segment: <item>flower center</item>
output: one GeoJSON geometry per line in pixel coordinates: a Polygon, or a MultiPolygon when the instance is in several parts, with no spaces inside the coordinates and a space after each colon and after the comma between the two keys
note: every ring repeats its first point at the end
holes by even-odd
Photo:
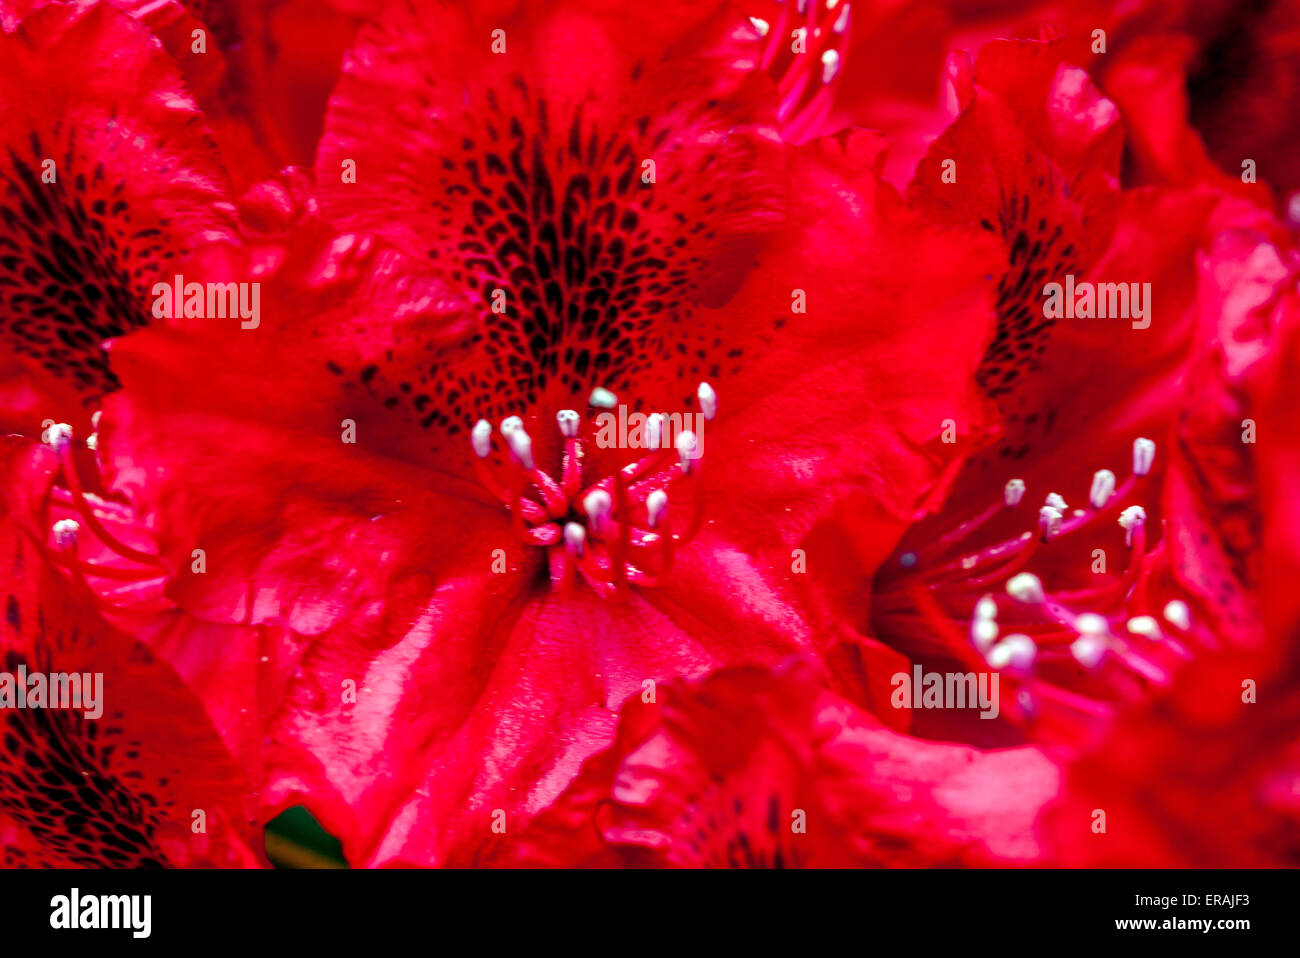
{"type": "Polygon", "coordinates": [[[1050,492],[1031,520],[1033,528],[973,550],[961,547],[977,533],[1026,509],[1026,484],[1019,478],[1007,481],[1000,500],[919,550],[903,552],[877,579],[874,622],[881,633],[916,634],[917,617],[939,646],[920,641],[921,649],[959,660],[977,671],[990,667],[1006,674],[1018,691],[1014,702],[1001,707],[1013,720],[1032,721],[1047,703],[1076,712],[1106,711],[1109,703],[1168,683],[1174,658],[1186,658],[1188,640],[1195,640],[1186,603],[1171,600],[1158,617],[1153,582],[1168,570],[1163,541],[1149,546],[1146,509],[1132,500],[1147,501],[1147,477],[1154,461],[1155,443],[1141,437],[1133,443],[1133,473],[1119,485],[1110,469],[1094,472],[1086,508],[1071,508],[1060,494],[1050,492]],[[1108,572],[1104,549],[1092,549],[1087,559],[1060,555],[1085,535],[1102,533],[1112,521],[1123,529],[1127,560],[1121,573],[1108,572]],[[1061,567],[1061,559],[1089,563],[1098,583],[1085,588],[1052,591],[1031,568],[1061,567]]]}
{"type": "MultiPolygon", "coordinates": [[[[546,549],[552,586],[561,591],[571,590],[579,574],[601,596],[614,596],[630,585],[655,586],[670,570],[675,550],[691,541],[703,522],[703,499],[698,481],[702,460],[702,435],[682,425],[682,418],[653,413],[645,417],[638,435],[620,436],[613,444],[645,449],[645,456],[599,477],[588,453],[592,443],[603,446],[609,438],[595,423],[617,404],[617,397],[600,387],[592,392],[586,417],[571,409],[559,410],[554,420],[562,442],[556,475],[538,466],[532,436],[519,416],[504,418],[495,433],[487,419],[479,419],[470,433],[478,478],[510,511],[515,532],[523,543],[546,549]]],[[[716,414],[717,396],[707,383],[701,383],[697,392],[704,421],[716,414]]]]}

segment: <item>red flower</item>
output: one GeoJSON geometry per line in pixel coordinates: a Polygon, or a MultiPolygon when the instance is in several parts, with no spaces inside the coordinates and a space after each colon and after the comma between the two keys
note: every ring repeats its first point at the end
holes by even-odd
{"type": "Polygon", "coordinates": [[[986,334],[989,247],[969,230],[929,228],[870,174],[877,145],[863,136],[793,148],[777,141],[763,115],[775,102],[754,67],[759,38],[735,10],[669,5],[647,26],[579,5],[472,12],[400,4],[361,34],[331,108],[317,166],[324,214],[390,241],[408,257],[376,260],[349,281],[325,285],[266,274],[263,327],[234,335],[214,330],[127,338],[113,355],[130,387],[105,412],[104,449],[157,527],[174,597],[192,612],[224,621],[283,624],[318,640],[303,662],[274,736],[286,746],[281,790],[300,789],[345,841],[352,862],[438,861],[492,839],[492,809],[506,809],[515,825],[548,802],[613,731],[615,709],[644,683],[736,663],[772,664],[799,648],[814,654],[838,635],[812,614],[794,551],[806,530],[846,492],[863,491],[885,542],[928,505],[951,463],[938,434],[947,417],[977,431],[983,405],[969,380],[986,334]],[[702,415],[703,461],[601,448],[595,419],[612,393],[634,410],[702,415]],[[206,574],[188,573],[193,548],[208,555],[206,574]],[[424,262],[432,283],[414,281],[411,263],[424,262]],[[590,70],[568,69],[579,50],[590,70]]]}
{"type": "MultiPolygon", "coordinates": [[[[1214,546],[1193,543],[1209,520],[1178,499],[1180,481],[1220,469],[1226,435],[1177,424],[1180,377],[1200,378],[1187,365],[1187,343],[1199,326],[1199,312],[1218,310],[1219,298],[1196,289],[1195,256],[1226,228],[1278,229],[1252,208],[1211,192],[1118,191],[1117,113],[1078,70],[1059,61],[1054,44],[994,43],[983,50],[972,75],[955,71],[967,104],[960,119],[931,149],[911,188],[917,199],[958,222],[977,220],[1005,239],[1010,262],[1000,284],[999,329],[978,376],[1004,412],[1006,434],[967,465],[943,511],[912,530],[876,578],[871,632],[917,657],[1005,670],[1023,691],[1003,715],[1030,724],[1050,741],[1080,743],[1117,702],[1169,682],[1181,643],[1206,641],[1205,624],[1223,639],[1248,645],[1259,624],[1245,609],[1227,607],[1253,587],[1248,578],[1228,597],[1217,587],[1214,546]],[[1146,317],[1053,318],[1044,311],[1046,285],[1107,283],[1150,283],[1146,317]],[[967,185],[957,193],[942,181],[941,163],[951,157],[967,185]],[[1181,610],[1194,604],[1197,639],[1189,639],[1181,610]],[[1152,241],[1149,223],[1179,224],[1152,241]]],[[[950,727],[950,712],[933,734],[987,737],[989,722],[950,727]]]]}
{"type": "Polygon", "coordinates": [[[826,689],[814,668],[794,663],[777,670],[726,669],[697,681],[669,683],[627,700],[613,747],[589,760],[568,790],[518,837],[507,833],[498,840],[502,855],[513,864],[530,866],[811,867],[881,866],[898,867],[1008,864],[1034,860],[1041,854],[1033,822],[1043,802],[1055,795],[1057,770],[1039,751],[1027,747],[988,752],[968,747],[912,739],[879,725],[877,720],[826,689]]]}
{"type": "Polygon", "coordinates": [[[41,518],[57,466],[51,451],[11,438],[2,451],[6,512],[0,516],[0,546],[3,550],[5,621],[0,633],[0,860],[7,866],[105,867],[157,867],[166,865],[255,866],[261,859],[249,784],[197,699],[175,672],[136,639],[105,621],[103,600],[86,587],[82,569],[109,576],[114,570],[88,566],[71,554],[77,532],[65,521],[56,526],[53,543],[41,518]],[[75,699],[54,698],[59,687],[79,692],[75,699]],[[55,565],[72,570],[71,579],[55,565]]]}

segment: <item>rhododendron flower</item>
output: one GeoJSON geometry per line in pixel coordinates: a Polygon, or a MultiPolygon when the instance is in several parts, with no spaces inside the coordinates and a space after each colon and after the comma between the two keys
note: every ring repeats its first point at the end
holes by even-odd
{"type": "MultiPolygon", "coordinates": [[[[1212,192],[1119,191],[1115,108],[1092,89],[1081,72],[1057,59],[1059,44],[993,43],[982,52],[972,74],[957,72],[968,106],[920,167],[912,188],[919,201],[960,222],[974,218],[1005,237],[1010,264],[1000,283],[999,328],[977,375],[1004,411],[1005,435],[968,464],[943,511],[911,531],[876,578],[872,632],[914,655],[1004,670],[1020,690],[1003,717],[1033,725],[1052,742],[1079,744],[1117,702],[1168,682],[1190,625],[1180,611],[1193,603],[1200,635],[1249,644],[1258,633],[1258,618],[1240,604],[1252,582],[1225,593],[1219,541],[1223,518],[1190,509],[1178,483],[1222,469],[1224,445],[1240,444],[1234,434],[1180,428],[1181,378],[1202,382],[1188,362],[1188,341],[1226,306],[1220,297],[1199,289],[1194,271],[1198,250],[1214,248],[1225,229],[1279,230],[1254,208],[1212,192]],[[1046,284],[1068,279],[1071,285],[1146,280],[1154,292],[1149,317],[1054,319],[1044,314],[1046,284]],[[936,166],[949,155],[977,182],[952,203],[936,166]],[[1154,221],[1183,225],[1155,240],[1147,225],[1154,221]]],[[[986,722],[962,722],[944,734],[989,736],[986,722]]],[[[951,727],[953,714],[922,715],[951,727]]]]}
{"type": "Polygon", "coordinates": [[[4,441],[2,454],[5,511],[0,517],[0,542],[3,546],[5,620],[0,638],[0,738],[0,858],[6,866],[157,867],[172,865],[256,866],[261,859],[250,783],[188,685],[146,646],[104,619],[104,601],[87,586],[75,553],[76,524],[64,519],[50,531],[43,516],[58,462],[49,450],[12,437],[4,441]]]}

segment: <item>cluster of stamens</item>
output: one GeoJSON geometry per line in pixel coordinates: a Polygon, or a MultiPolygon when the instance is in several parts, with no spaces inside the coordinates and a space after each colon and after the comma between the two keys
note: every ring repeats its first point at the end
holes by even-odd
{"type": "MultiPolygon", "coordinates": [[[[641,445],[647,455],[592,482],[584,476],[585,446],[594,441],[591,419],[570,408],[557,412],[555,420],[563,445],[558,479],[537,465],[532,438],[520,416],[506,417],[495,430],[487,420],[479,420],[470,432],[478,478],[509,510],[516,535],[524,544],[546,548],[552,585],[563,592],[572,588],[578,574],[599,594],[612,597],[630,585],[656,586],[672,566],[674,552],[694,537],[703,523],[703,498],[698,481],[702,462],[702,436],[683,428],[670,438],[669,418],[655,412],[646,418],[641,445]],[[670,508],[670,502],[687,501],[687,509],[670,508]]],[[[713,419],[717,409],[717,396],[706,382],[696,391],[704,421],[713,419]]],[[[618,405],[615,395],[598,387],[588,400],[590,408],[603,411],[618,405]]]]}
{"type": "MultiPolygon", "coordinates": [[[[93,431],[80,445],[75,439],[72,427],[65,423],[53,423],[46,428],[40,440],[58,456],[60,470],[42,506],[43,523],[49,530],[48,540],[38,543],[50,561],[87,587],[99,605],[107,609],[142,608],[141,600],[134,597],[126,604],[112,601],[146,583],[155,583],[161,580],[163,569],[158,555],[126,544],[109,526],[124,528],[138,526],[129,506],[87,489],[85,475],[90,475],[92,484],[98,481],[98,433],[93,431]],[[87,560],[82,555],[89,548],[96,553],[96,561],[87,560]]],[[[99,416],[96,412],[91,422],[97,425],[99,416]]]]}
{"type": "Polygon", "coordinates": [[[975,551],[952,556],[961,544],[1000,515],[1019,510],[1026,497],[1026,484],[1019,478],[1006,482],[1000,500],[921,550],[901,554],[898,569],[883,576],[876,595],[883,615],[919,615],[946,650],[976,669],[992,667],[1023,683],[1018,696],[1006,711],[1012,718],[1029,718],[1038,707],[1032,688],[1085,711],[1119,688],[1167,684],[1171,674],[1171,658],[1188,658],[1193,637],[1190,608],[1177,598],[1157,609],[1149,592],[1153,573],[1165,563],[1163,540],[1149,549],[1146,510],[1131,500],[1144,498],[1146,481],[1155,457],[1155,443],[1141,437],[1133,443],[1132,474],[1120,484],[1112,471],[1103,468],[1093,474],[1086,508],[1072,508],[1056,491],[1047,495],[1038,509],[1033,528],[975,551]],[[1028,567],[1058,541],[1113,520],[1124,530],[1128,559],[1122,574],[1102,576],[1094,587],[1051,593],[1028,567]],[[1108,669],[1105,683],[1094,678],[1108,669]]]}
{"type": "Polygon", "coordinates": [[[815,133],[832,112],[836,93],[836,81],[843,69],[851,32],[851,16],[849,0],[778,0],[779,9],[771,20],[751,16],[750,23],[764,42],[759,66],[777,80],[779,96],[778,115],[783,125],[783,136],[796,142],[815,133]],[[794,52],[798,41],[801,52],[794,52]]]}

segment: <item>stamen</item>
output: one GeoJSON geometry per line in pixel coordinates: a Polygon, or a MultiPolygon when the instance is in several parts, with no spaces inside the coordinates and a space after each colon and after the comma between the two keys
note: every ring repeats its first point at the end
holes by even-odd
{"type": "Polygon", "coordinates": [[[1175,599],[1168,602],[1164,608],[1163,613],[1165,620],[1183,632],[1189,631],[1191,626],[1190,608],[1184,601],[1175,599]]]}
{"type": "Polygon", "coordinates": [[[1101,469],[1094,473],[1089,498],[1090,503],[1094,509],[1102,509],[1114,493],[1116,486],[1116,475],[1108,469],[1101,469]]]}
{"type": "Polygon", "coordinates": [[[579,415],[575,410],[569,409],[565,409],[559,411],[556,415],[557,424],[562,435],[566,438],[574,438],[578,436],[580,421],[579,415]]]}
{"type": "Polygon", "coordinates": [[[532,443],[531,438],[521,424],[505,433],[505,424],[503,423],[502,430],[513,456],[525,470],[533,470],[535,466],[532,450],[532,443]]]}
{"type": "Polygon", "coordinates": [[[1044,505],[1039,512],[1039,528],[1041,540],[1044,544],[1060,533],[1063,516],[1061,511],[1049,505],[1044,505]]]}
{"type": "Polygon", "coordinates": [[[689,430],[682,430],[676,435],[675,446],[678,453],[682,471],[688,473],[692,470],[691,463],[694,458],[698,443],[695,433],[689,430]]]}
{"type": "Polygon", "coordinates": [[[760,38],[766,37],[770,29],[770,25],[766,20],[751,16],[748,20],[754,28],[760,38]]]}
{"type": "Polygon", "coordinates": [[[56,452],[62,454],[71,444],[73,436],[72,427],[66,423],[54,423],[42,433],[42,442],[48,445],[56,452]]]}
{"type": "Polygon", "coordinates": [[[492,426],[487,420],[479,419],[471,430],[471,443],[475,455],[481,459],[486,457],[490,454],[492,446],[491,442],[492,426]]]}
{"type": "Polygon", "coordinates": [[[839,70],[840,58],[839,52],[833,49],[828,49],[821,54],[821,61],[823,65],[822,74],[822,80],[823,84],[830,84],[835,77],[839,70]]]}
{"type": "Polygon", "coordinates": [[[1134,505],[1126,508],[1121,512],[1118,523],[1126,532],[1126,546],[1133,547],[1134,533],[1143,527],[1146,517],[1145,510],[1140,506],[1134,505]]]}
{"type": "Polygon", "coordinates": [[[652,413],[647,417],[644,429],[645,444],[646,448],[655,450],[663,448],[663,416],[658,413],[652,413]]]}
{"type": "Polygon", "coordinates": [[[646,508],[649,527],[653,529],[658,527],[668,507],[668,500],[667,493],[660,488],[651,492],[646,499],[646,508]]]}
{"type": "Polygon", "coordinates": [[[1104,637],[1110,635],[1110,628],[1108,620],[1103,616],[1093,613],[1085,613],[1077,616],[1074,621],[1074,629],[1082,636],[1097,636],[1104,637]]]}
{"type": "Polygon", "coordinates": [[[1157,445],[1152,440],[1145,438],[1136,438],[1133,444],[1133,473],[1138,476],[1145,476],[1149,473],[1152,466],[1157,445]]]}
{"type": "Polygon", "coordinates": [[[1038,646],[1029,636],[1022,634],[1014,634],[1008,636],[988,651],[987,660],[990,666],[1000,670],[1010,667],[1017,670],[1027,670],[1035,661],[1038,651],[1038,646]]]}
{"type": "Polygon", "coordinates": [[[1088,669],[1092,669],[1098,665],[1107,651],[1107,646],[1104,638],[1090,634],[1076,639],[1070,646],[1070,653],[1079,664],[1088,669]]]}
{"type": "Polygon", "coordinates": [[[1019,505],[1025,495],[1026,489],[1026,485],[1024,481],[1017,478],[1013,478],[1006,483],[1004,487],[1004,502],[1006,507],[1013,508],[1019,505]]]}
{"type": "Polygon", "coordinates": [[[1158,621],[1154,616],[1143,615],[1130,618],[1127,623],[1127,629],[1130,633],[1154,640],[1161,638],[1161,632],[1158,621]]]}
{"type": "Polygon", "coordinates": [[[843,34],[847,29],[849,24],[850,6],[846,4],[833,26],[833,32],[837,34],[843,34]]]}
{"type": "Polygon", "coordinates": [[[1032,573],[1024,572],[1016,575],[1007,582],[1006,591],[1013,598],[1020,602],[1027,604],[1042,604],[1045,600],[1045,594],[1040,579],[1032,573]]]}
{"type": "Polygon", "coordinates": [[[607,409],[612,409],[618,405],[617,396],[609,390],[603,387],[596,387],[592,392],[589,399],[589,403],[592,407],[607,409]]]}
{"type": "Polygon", "coordinates": [[[590,519],[592,528],[598,535],[601,531],[604,521],[611,511],[612,501],[609,493],[602,489],[596,489],[587,494],[583,501],[584,511],[590,519]]]}
{"type": "Polygon", "coordinates": [[[983,653],[987,653],[996,641],[999,634],[999,629],[995,620],[988,618],[974,618],[971,624],[971,638],[974,645],[983,653]]]}
{"type": "Polygon", "coordinates": [[[1044,505],[1055,509],[1063,515],[1069,511],[1068,503],[1058,494],[1052,491],[1045,499],[1044,505]]]}
{"type": "Polygon", "coordinates": [[[77,543],[77,538],[80,527],[76,521],[71,519],[63,519],[55,522],[52,527],[53,536],[57,547],[69,551],[75,550],[77,543]]]}
{"type": "Polygon", "coordinates": [[[697,390],[697,397],[700,403],[702,413],[706,421],[711,421],[716,416],[718,399],[716,393],[708,383],[701,382],[697,390]]]}
{"type": "Polygon", "coordinates": [[[577,557],[582,557],[585,551],[586,530],[580,523],[570,521],[564,526],[563,537],[567,551],[577,557]]]}

